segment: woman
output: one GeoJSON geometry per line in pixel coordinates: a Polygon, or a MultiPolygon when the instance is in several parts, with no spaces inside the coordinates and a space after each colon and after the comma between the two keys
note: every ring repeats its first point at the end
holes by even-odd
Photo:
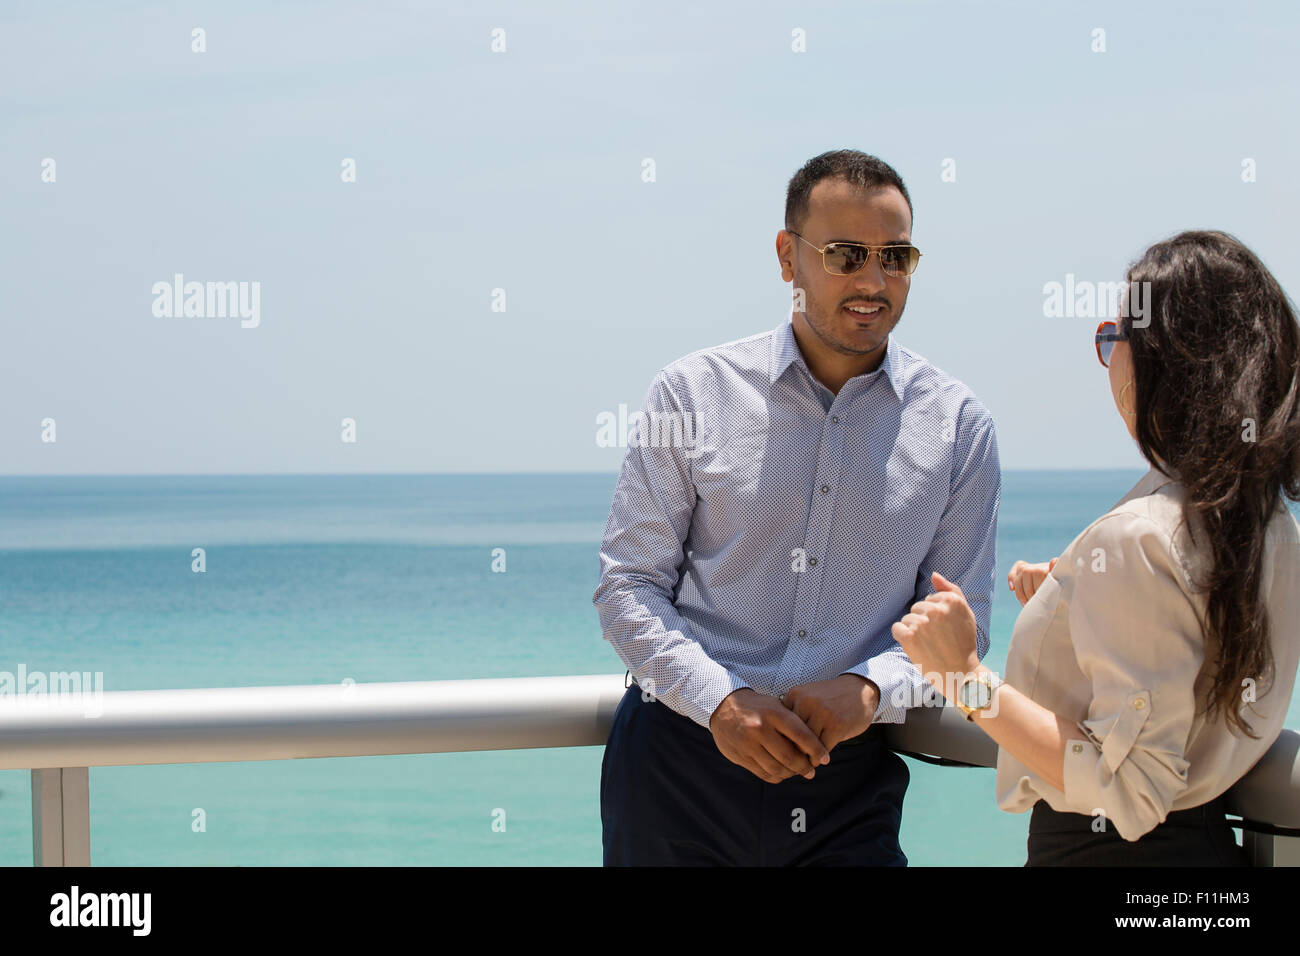
{"type": "Polygon", "coordinates": [[[1154,245],[1128,272],[1130,287],[1149,292],[1143,315],[1103,324],[1097,335],[1098,356],[1107,367],[1115,406],[1152,470],[1111,510],[1092,524],[1050,565],[1015,565],[1008,584],[1024,605],[1011,636],[1005,684],[977,661],[974,617],[957,587],[935,574],[936,591],[893,626],[893,635],[923,674],[999,744],[996,796],[1004,811],[1031,810],[1027,865],[1247,865],[1224,816],[1223,794],[1262,757],[1283,726],[1300,658],[1300,528],[1282,499],[1300,500],[1300,333],[1293,308],[1275,279],[1247,248],[1225,233],[1196,231],[1154,245]]]}

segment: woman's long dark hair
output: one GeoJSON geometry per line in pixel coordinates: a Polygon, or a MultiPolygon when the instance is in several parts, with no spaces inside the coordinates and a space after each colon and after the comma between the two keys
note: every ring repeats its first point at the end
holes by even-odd
{"type": "Polygon", "coordinates": [[[1282,288],[1257,257],[1236,238],[1218,231],[1187,231],[1152,246],[1128,271],[1129,283],[1150,283],[1142,288],[1129,286],[1131,316],[1122,319],[1133,357],[1137,444],[1149,463],[1182,482],[1186,496],[1182,515],[1195,544],[1202,535],[1213,561],[1204,579],[1193,584],[1208,597],[1203,629],[1207,650],[1216,649],[1216,672],[1206,709],[1211,720],[1221,708],[1229,724],[1257,737],[1242,715],[1243,688],[1249,678],[1263,689],[1272,682],[1274,663],[1269,644],[1270,622],[1260,595],[1266,529],[1281,504],[1281,495],[1300,501],[1300,334],[1294,309],[1282,288]]]}

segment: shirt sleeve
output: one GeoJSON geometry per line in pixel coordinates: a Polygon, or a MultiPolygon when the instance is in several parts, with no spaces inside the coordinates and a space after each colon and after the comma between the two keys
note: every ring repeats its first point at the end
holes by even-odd
{"type": "Polygon", "coordinates": [[[1121,512],[1105,516],[1084,534],[1074,549],[1074,583],[1067,615],[1078,666],[1093,685],[1087,718],[1078,723],[1083,739],[1067,741],[1064,762],[1065,811],[1091,815],[1101,812],[1125,840],[1134,841],[1164,820],[1177,796],[1188,786],[1185,750],[1195,716],[1194,686],[1204,659],[1204,644],[1196,605],[1168,534],[1154,521],[1140,514],[1121,512]]]}
{"type": "Polygon", "coordinates": [[[638,426],[631,431],[600,553],[600,579],[593,597],[604,635],[644,689],[677,712],[707,728],[713,712],[727,695],[749,684],[709,657],[675,607],[674,597],[696,500],[689,451],[681,442],[657,442],[653,435],[671,433],[672,429],[642,427],[649,416],[685,415],[662,370],[651,385],[638,426]]]}
{"type": "MultiPolygon", "coordinates": [[[[975,616],[977,625],[977,655],[982,659],[988,651],[998,511],[1000,503],[1001,473],[995,429],[992,418],[986,411],[978,422],[964,433],[973,437],[957,446],[954,456],[954,472],[949,497],[925,558],[918,569],[913,599],[899,614],[900,619],[913,604],[933,592],[932,572],[936,571],[960,587],[975,616]]],[[[934,699],[935,691],[886,629],[879,642],[887,648],[848,671],[871,680],[880,690],[880,701],[873,723],[903,723],[907,707],[919,706],[934,699]]]]}

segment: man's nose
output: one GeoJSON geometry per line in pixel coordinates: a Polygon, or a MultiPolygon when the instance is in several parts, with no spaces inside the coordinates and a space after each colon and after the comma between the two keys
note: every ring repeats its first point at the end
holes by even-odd
{"type": "Polygon", "coordinates": [[[853,275],[855,290],[861,294],[868,296],[882,292],[886,287],[885,277],[878,252],[873,250],[864,266],[853,275]]]}

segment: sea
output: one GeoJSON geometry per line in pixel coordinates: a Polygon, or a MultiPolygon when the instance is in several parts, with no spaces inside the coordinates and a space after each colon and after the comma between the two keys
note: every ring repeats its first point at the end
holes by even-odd
{"type": "MultiPolygon", "coordinates": [[[[371,682],[623,673],[624,666],[602,636],[592,598],[598,575],[598,554],[617,475],[601,473],[289,476],[0,477],[0,672],[102,671],[104,690],[371,682]],[[204,572],[191,570],[201,547],[204,572]],[[491,568],[504,555],[504,573],[491,568]]],[[[94,768],[90,769],[91,859],[94,865],[448,865],[585,866],[601,864],[599,788],[603,747],[94,768]]],[[[1004,582],[1014,560],[1047,561],[1124,494],[1142,474],[1124,471],[1007,471],[1000,515],[989,666],[1001,672],[1018,606],[1004,582]]],[[[1028,817],[996,808],[993,770],[941,767],[909,759],[910,780],[900,840],[911,865],[1023,865],[1028,817]]],[[[0,770],[0,865],[26,866],[32,863],[30,774],[22,770],[0,770]]],[[[1291,702],[1287,726],[1300,729],[1299,694],[1291,702]]]]}

